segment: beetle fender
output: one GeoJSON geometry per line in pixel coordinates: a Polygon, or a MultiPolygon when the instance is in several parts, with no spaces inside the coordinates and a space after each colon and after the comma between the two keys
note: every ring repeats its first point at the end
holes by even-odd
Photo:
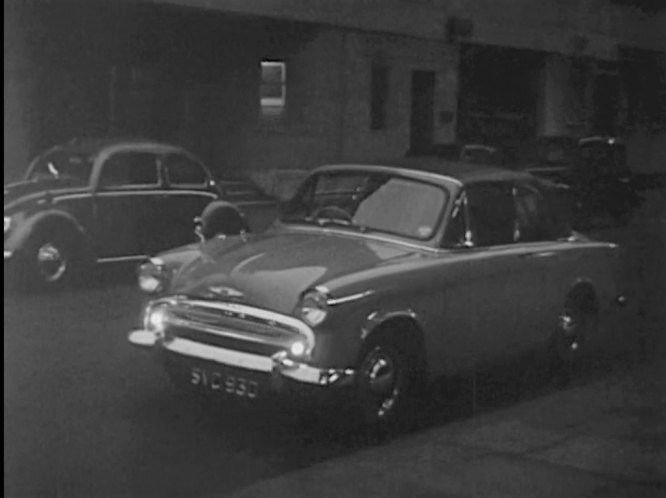
{"type": "Polygon", "coordinates": [[[30,237],[38,230],[55,226],[62,227],[63,230],[68,230],[84,244],[84,248],[89,247],[89,242],[84,230],[74,217],[65,212],[57,210],[49,210],[37,214],[29,218],[22,223],[11,236],[12,245],[18,250],[22,248],[30,237]]]}

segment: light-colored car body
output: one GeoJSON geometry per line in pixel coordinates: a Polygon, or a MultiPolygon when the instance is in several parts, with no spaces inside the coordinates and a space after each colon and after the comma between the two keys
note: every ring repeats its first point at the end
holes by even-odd
{"type": "MultiPolygon", "coordinates": [[[[385,183],[376,192],[395,180],[398,194],[432,187],[444,191],[440,214],[418,214],[432,224],[411,234],[391,233],[392,229],[357,228],[316,216],[294,223],[286,215],[265,233],[215,239],[203,244],[193,244],[156,256],[143,277],[167,279],[146,311],[143,328],[130,334],[131,343],[150,347],[165,356],[199,369],[201,361],[214,370],[218,367],[238,371],[241,377],[251,371],[270,377],[269,390],[276,391],[282,379],[321,386],[356,385],[363,374],[364,351],[390,330],[398,349],[406,347],[426,378],[465,373],[548,347],[555,337],[573,331],[572,297],[583,296],[590,316],[582,336],[566,341],[562,356],[583,354],[604,341],[604,332],[618,310],[617,245],[593,241],[554,220],[551,234],[525,237],[517,224],[507,244],[478,244],[468,195],[479,186],[498,186],[513,195],[525,188],[543,201],[556,198],[545,194],[543,183],[527,174],[467,164],[435,164],[426,171],[390,166],[339,165],[319,168],[305,181],[296,198],[327,175],[380,175],[385,183]],[[298,351],[292,351],[292,344],[301,341],[298,351]]],[[[401,210],[394,205],[378,206],[384,216],[400,217],[401,210]]],[[[407,200],[417,209],[428,199],[419,196],[407,200]]],[[[192,373],[190,383],[200,384],[201,373],[192,373]]],[[[405,201],[394,196],[391,203],[405,201]]]]}

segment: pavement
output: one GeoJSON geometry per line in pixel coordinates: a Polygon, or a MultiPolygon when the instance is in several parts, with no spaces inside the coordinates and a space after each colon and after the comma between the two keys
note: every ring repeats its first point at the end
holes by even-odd
{"type": "Polygon", "coordinates": [[[420,497],[666,497],[666,355],[649,361],[584,385],[514,405],[509,408],[458,421],[391,441],[336,460],[331,460],[280,477],[259,482],[234,493],[235,498],[266,497],[420,497]]]}
{"type": "Polygon", "coordinates": [[[419,497],[666,497],[666,215],[666,191],[653,191],[633,223],[619,231],[598,231],[597,238],[619,242],[623,248],[623,280],[644,325],[630,328],[620,344],[618,361],[605,373],[587,378],[567,389],[517,402],[511,406],[479,413],[372,446],[342,458],[330,460],[237,490],[232,496],[236,498],[270,497],[419,497]]]}

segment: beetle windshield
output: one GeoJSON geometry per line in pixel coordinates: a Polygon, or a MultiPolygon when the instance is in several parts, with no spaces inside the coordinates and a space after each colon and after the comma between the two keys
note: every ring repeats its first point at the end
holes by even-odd
{"type": "Polygon", "coordinates": [[[93,159],[88,155],[78,152],[61,149],[52,149],[34,160],[29,169],[27,177],[27,181],[63,181],[69,183],[84,185],[88,185],[92,171],[93,159]]]}
{"type": "Polygon", "coordinates": [[[285,207],[281,216],[282,222],[315,224],[321,226],[333,225],[363,231],[375,231],[398,235],[420,240],[433,238],[447,200],[447,193],[442,187],[424,182],[395,175],[382,173],[347,171],[322,172],[307,179],[295,196],[285,207]]]}

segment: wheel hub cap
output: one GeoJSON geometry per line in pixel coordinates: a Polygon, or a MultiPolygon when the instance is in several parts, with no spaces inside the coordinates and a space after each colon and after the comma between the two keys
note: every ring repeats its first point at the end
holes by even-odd
{"type": "Polygon", "coordinates": [[[371,361],[367,370],[367,380],[370,391],[375,397],[377,404],[377,415],[381,417],[388,413],[394,405],[399,393],[396,383],[396,375],[395,366],[391,358],[379,352],[371,361]]]}
{"type": "Polygon", "coordinates": [[[52,243],[48,243],[39,248],[37,256],[39,267],[41,273],[47,281],[54,282],[61,278],[67,268],[67,263],[61,251],[52,243]]]}

